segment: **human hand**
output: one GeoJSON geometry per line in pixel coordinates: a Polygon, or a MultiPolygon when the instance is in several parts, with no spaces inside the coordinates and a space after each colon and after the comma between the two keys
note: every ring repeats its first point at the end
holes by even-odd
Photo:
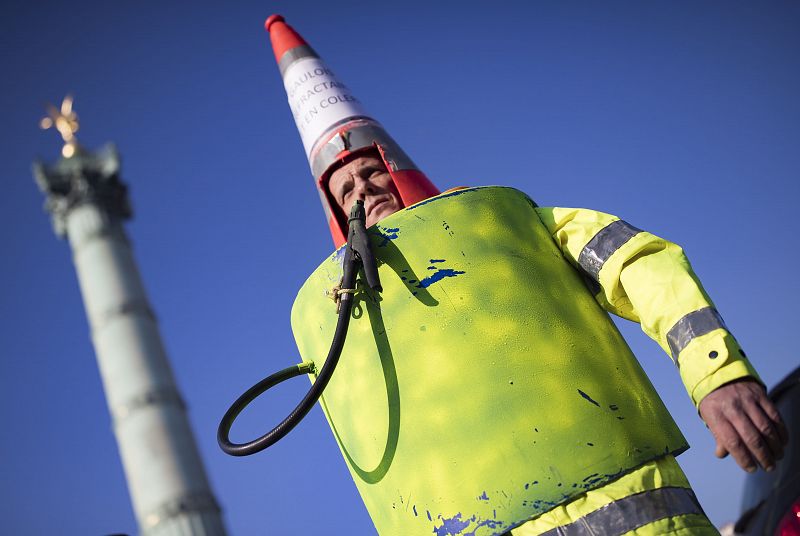
{"type": "Polygon", "coordinates": [[[723,459],[729,452],[740,467],[749,472],[754,472],[757,468],[757,464],[769,472],[773,469],[776,461],[783,457],[783,450],[788,441],[788,432],[779,413],[760,384],[750,379],[743,379],[722,386],[711,392],[700,402],[699,409],[700,414],[716,440],[716,456],[723,459]]]}

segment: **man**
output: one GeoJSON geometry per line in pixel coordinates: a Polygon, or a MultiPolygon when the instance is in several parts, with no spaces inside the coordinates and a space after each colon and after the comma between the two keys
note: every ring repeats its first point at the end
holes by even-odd
{"type": "MultiPolygon", "coordinates": [[[[767,396],[764,388],[754,377],[746,377],[720,386],[702,398],[698,406],[700,415],[717,441],[716,456],[721,458],[731,454],[741,468],[748,472],[755,472],[758,466],[767,471],[772,471],[777,460],[781,459],[788,439],[786,429],[778,412],[767,396]]],[[[356,199],[363,200],[367,216],[367,226],[372,225],[403,207],[390,175],[377,154],[368,153],[345,161],[330,174],[328,189],[342,218],[356,199]]],[[[593,502],[594,495],[617,494],[624,498],[642,480],[657,478],[662,479],[665,485],[689,488],[689,484],[673,457],[652,462],[596,492],[592,491],[570,503],[563,505],[512,531],[515,536],[538,534],[583,517],[585,505],[593,502]]],[[[661,533],[685,528],[693,533],[716,532],[703,516],[696,515],[677,520],[661,519],[640,528],[661,533]]],[[[566,243],[561,248],[567,256],[571,252],[566,243]]],[[[552,212],[542,208],[542,213],[552,212]]]]}
{"type": "MultiPolygon", "coordinates": [[[[536,207],[530,215],[540,221],[564,257],[587,279],[591,294],[604,309],[637,322],[673,357],[692,398],[717,442],[716,456],[732,455],[743,469],[753,472],[758,466],[771,471],[787,443],[785,427],[746,358],[702,289],[679,247],[635,228],[615,217],[589,210],[536,207]]],[[[428,524],[416,509],[387,507],[393,492],[387,481],[404,486],[402,475],[385,476],[393,469],[393,452],[385,451],[376,473],[358,467],[341,435],[343,427],[330,414],[331,399],[325,409],[378,530],[444,534],[500,534],[512,529],[514,535],[545,534],[622,534],[635,530],[637,534],[716,534],[715,529],[705,517],[674,457],[687,447],[655,395],[647,392],[634,410],[642,418],[653,417],[662,452],[642,452],[651,446],[628,437],[622,415],[609,421],[620,434],[612,453],[589,453],[585,478],[562,492],[554,478],[546,501],[536,499],[535,480],[524,485],[528,500],[509,504],[508,512],[489,509],[491,517],[462,514],[459,504],[447,515],[427,512],[428,524]],[[616,455],[625,465],[605,464],[616,455]]],[[[278,16],[272,15],[266,23],[296,121],[337,248],[346,242],[346,215],[356,198],[364,201],[368,227],[405,208],[413,211],[440,193],[376,121],[366,114],[358,101],[321,61],[309,45],[278,16]]],[[[391,344],[382,325],[388,299],[378,308],[367,301],[372,333],[385,353],[391,344]]],[[[400,396],[390,394],[389,438],[402,432],[392,432],[392,407],[399,419],[400,396]]],[[[617,354],[611,353],[597,373],[612,375],[617,354]]],[[[461,270],[440,271],[434,264],[443,260],[428,257],[433,270],[443,278],[465,273],[461,270]]],[[[401,277],[417,300],[426,285],[401,277]]],[[[311,324],[306,317],[293,311],[293,324],[302,330],[311,324]]],[[[533,452],[535,440],[511,444],[509,448],[533,452]]],[[[600,408],[600,402],[578,389],[581,402],[600,408]]],[[[454,469],[470,462],[466,457],[445,464],[454,469]]],[[[499,449],[514,437],[492,437],[499,449]]],[[[565,427],[555,432],[561,442],[572,433],[565,427]]],[[[478,502],[490,500],[487,493],[474,488],[478,502]]],[[[413,267],[392,266],[399,274],[413,272],[413,267]]],[[[530,313],[534,316],[542,303],[531,300],[530,313]]],[[[428,500],[433,503],[446,493],[438,490],[428,500]]],[[[295,330],[301,350],[309,346],[295,330]]],[[[392,360],[391,351],[379,357],[382,363],[392,360]]],[[[495,472],[509,471],[498,461],[495,472]]],[[[570,449],[559,453],[569,463],[570,449]]],[[[455,192],[432,199],[437,201],[459,193],[455,192]]],[[[620,357],[626,366],[636,360],[620,357]]],[[[402,250],[393,258],[405,261],[402,250]]],[[[556,270],[573,270],[554,263],[556,270]]],[[[575,332],[576,343],[586,334],[575,332]]],[[[430,437],[423,450],[436,441],[430,437]]],[[[393,239],[384,233],[384,244],[393,239]]],[[[307,292],[314,300],[319,292],[307,292]]],[[[628,349],[619,347],[621,357],[628,349]]],[[[611,403],[610,413],[619,409],[611,403]]]]}

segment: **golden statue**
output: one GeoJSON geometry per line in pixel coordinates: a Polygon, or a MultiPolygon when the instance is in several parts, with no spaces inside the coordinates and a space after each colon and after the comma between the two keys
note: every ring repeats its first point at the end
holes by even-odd
{"type": "Polygon", "coordinates": [[[78,148],[78,141],[75,134],[79,129],[79,124],[78,117],[72,106],[74,98],[70,95],[66,95],[61,104],[60,110],[53,105],[48,103],[47,106],[48,116],[44,117],[40,122],[40,127],[45,130],[54,127],[60,134],[65,144],[62,148],[62,155],[66,158],[73,156],[78,148]]]}

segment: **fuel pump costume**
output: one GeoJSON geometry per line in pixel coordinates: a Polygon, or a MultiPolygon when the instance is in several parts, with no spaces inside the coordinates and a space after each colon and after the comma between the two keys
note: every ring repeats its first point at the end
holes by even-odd
{"type": "MultiPolygon", "coordinates": [[[[758,378],[694,275],[680,248],[614,217],[585,209],[541,208],[519,191],[500,187],[468,188],[437,195],[437,190],[300,37],[277,15],[266,21],[290,103],[337,248],[344,242],[344,224],[326,187],[332,169],[346,158],[367,150],[378,150],[406,207],[369,229],[384,292],[378,294],[366,288],[356,294],[352,321],[340,363],[320,402],[379,534],[541,534],[556,535],[623,534],[717,534],[701,510],[674,458],[688,446],[604,309],[636,322],[672,356],[695,405],[714,389],[739,378],[758,378]]],[[[325,354],[335,319],[324,295],[341,277],[341,247],[314,272],[300,291],[292,311],[292,326],[302,358],[312,361],[325,354]]]]}

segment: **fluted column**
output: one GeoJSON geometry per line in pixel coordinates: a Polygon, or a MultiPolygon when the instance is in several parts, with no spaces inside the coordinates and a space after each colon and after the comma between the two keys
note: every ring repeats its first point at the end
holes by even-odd
{"type": "Polygon", "coordinates": [[[69,240],[106,396],[135,514],[142,534],[148,536],[225,535],[220,509],[213,495],[188,421],[186,407],[177,387],[159,332],[155,316],[149,304],[122,222],[132,216],[125,185],[119,179],[119,157],[114,147],[109,145],[94,154],[79,150],[70,158],[61,158],[54,166],[34,163],[34,175],[40,188],[47,195],[46,208],[51,213],[56,234],[69,240]]]}

